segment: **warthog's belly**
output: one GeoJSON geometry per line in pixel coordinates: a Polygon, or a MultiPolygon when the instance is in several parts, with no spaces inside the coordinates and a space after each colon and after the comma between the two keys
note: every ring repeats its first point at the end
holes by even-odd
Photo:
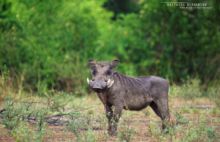
{"type": "Polygon", "coordinates": [[[143,109],[147,107],[150,103],[144,103],[146,104],[143,104],[139,105],[141,104],[137,105],[133,105],[125,106],[124,109],[129,110],[138,111],[143,109]]]}
{"type": "Polygon", "coordinates": [[[152,99],[146,99],[146,97],[136,96],[138,95],[134,96],[133,97],[126,100],[125,104],[124,109],[131,110],[141,110],[147,107],[152,101],[152,99]]]}

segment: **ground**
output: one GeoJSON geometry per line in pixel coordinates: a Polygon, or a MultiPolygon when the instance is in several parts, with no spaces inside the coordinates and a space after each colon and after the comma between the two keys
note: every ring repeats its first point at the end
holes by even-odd
{"type": "MultiPolygon", "coordinates": [[[[48,103],[52,102],[51,108],[58,110],[56,112],[77,112],[78,116],[73,118],[68,126],[64,125],[59,125],[57,126],[49,124],[45,124],[43,132],[43,136],[41,140],[47,142],[54,142],[87,141],[91,142],[95,141],[102,142],[116,142],[120,141],[145,142],[176,141],[200,141],[198,142],[212,141],[217,142],[220,137],[220,114],[218,108],[216,108],[215,103],[206,98],[187,99],[180,97],[170,97],[169,104],[172,120],[172,125],[168,131],[168,133],[162,133],[160,128],[162,124],[160,120],[149,107],[141,111],[123,111],[123,115],[120,120],[119,127],[118,136],[114,137],[108,136],[106,131],[107,127],[107,123],[105,118],[104,109],[101,103],[95,95],[84,96],[86,97],[73,97],[67,95],[63,97],[52,97],[56,99],[49,100],[44,98],[26,98],[21,101],[34,101],[39,102],[41,107],[48,103]]],[[[24,141],[28,141],[22,132],[24,129],[23,124],[21,128],[10,130],[6,128],[4,123],[0,123],[0,141],[3,142],[24,141]],[[22,139],[19,137],[21,136],[25,137],[22,139]]],[[[37,131],[35,125],[29,122],[27,127],[34,130],[32,131],[37,131]]]]}

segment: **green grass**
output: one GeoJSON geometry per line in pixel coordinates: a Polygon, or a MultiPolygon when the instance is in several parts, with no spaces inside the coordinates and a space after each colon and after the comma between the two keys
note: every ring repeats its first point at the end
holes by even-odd
{"type": "Polygon", "coordinates": [[[218,131],[220,128],[220,112],[217,104],[218,100],[212,98],[218,98],[218,87],[212,87],[205,91],[202,90],[201,87],[197,81],[190,81],[181,86],[175,85],[171,86],[169,103],[171,114],[177,122],[167,129],[167,133],[163,133],[161,130],[161,121],[153,112],[150,108],[148,108],[140,112],[124,111],[119,124],[118,135],[115,137],[108,136],[106,131],[107,127],[107,121],[105,117],[103,105],[94,94],[87,96],[77,97],[71,94],[61,92],[49,91],[44,92],[45,95],[40,97],[34,94],[28,93],[22,90],[16,91],[6,87],[12,87],[2,84],[5,88],[4,93],[5,95],[0,107],[6,109],[0,115],[0,123],[8,132],[8,136],[13,138],[17,141],[22,141],[26,142],[31,141],[46,141],[48,138],[53,139],[59,134],[60,137],[69,141],[88,142],[105,141],[118,141],[122,142],[143,141],[149,140],[154,141],[192,142],[196,141],[205,142],[215,142],[220,137],[220,133],[218,131]],[[47,116],[57,115],[58,114],[63,115],[64,119],[68,119],[68,123],[66,123],[62,126],[56,126],[60,129],[57,130],[50,126],[46,121],[47,116]],[[31,124],[26,119],[31,117],[36,118],[35,123],[31,124]],[[210,107],[200,108],[196,106],[207,106],[212,106],[210,107]]]}

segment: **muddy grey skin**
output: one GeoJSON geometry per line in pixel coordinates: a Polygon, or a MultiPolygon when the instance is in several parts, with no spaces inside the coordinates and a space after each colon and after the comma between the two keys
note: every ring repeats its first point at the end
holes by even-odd
{"type": "Polygon", "coordinates": [[[122,109],[129,110],[133,110],[138,111],[150,106],[157,115],[161,118],[162,122],[162,129],[164,129],[167,123],[170,118],[168,106],[168,92],[169,86],[168,81],[160,77],[153,76],[145,77],[129,77],[121,74],[113,70],[119,62],[118,60],[114,60],[111,62],[97,62],[91,59],[88,64],[91,70],[92,78],[90,81],[87,77],[87,81],[91,89],[95,91],[100,99],[104,105],[106,112],[106,116],[108,120],[108,131],[109,135],[116,135],[117,131],[117,124],[122,113],[122,109]]]}

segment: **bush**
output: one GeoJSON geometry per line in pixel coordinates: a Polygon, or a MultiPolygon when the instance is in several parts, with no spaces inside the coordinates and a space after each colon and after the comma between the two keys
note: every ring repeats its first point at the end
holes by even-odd
{"type": "Polygon", "coordinates": [[[64,80],[65,84],[71,85],[78,94],[83,93],[82,89],[78,89],[79,87],[84,86],[85,79],[87,75],[85,68],[88,59],[93,51],[100,30],[99,26],[104,23],[99,18],[107,19],[110,15],[100,6],[103,2],[86,1],[82,3],[78,0],[61,2],[48,0],[40,2],[36,4],[34,0],[27,2],[26,0],[14,1],[5,0],[0,3],[2,8],[1,14],[3,15],[1,30],[1,38],[0,55],[0,69],[1,73],[5,69],[10,70],[11,74],[19,75],[24,74],[24,84],[26,89],[36,90],[38,91],[42,88],[64,88],[60,85],[59,80],[64,80]],[[73,84],[68,84],[68,81],[65,82],[66,77],[73,84]],[[38,85],[39,83],[44,85],[38,85]]]}
{"type": "Polygon", "coordinates": [[[124,63],[119,66],[120,71],[129,75],[158,75],[167,78],[172,82],[183,82],[189,78],[193,78],[198,77],[202,83],[208,83],[213,80],[218,80],[220,64],[219,47],[220,43],[219,36],[219,22],[218,18],[220,9],[218,1],[211,1],[206,3],[214,8],[207,10],[198,9],[188,10],[183,10],[177,7],[168,7],[164,4],[150,0],[146,1],[134,1],[128,0],[121,2],[111,2],[104,0],[97,1],[91,0],[84,1],[76,0],[68,0],[60,2],[59,0],[46,0],[37,2],[34,0],[21,0],[17,1],[7,0],[1,0],[0,5],[0,73],[9,72],[16,83],[16,78],[24,77],[23,83],[26,90],[40,91],[50,89],[64,90],[79,95],[85,94],[86,89],[85,80],[86,76],[88,76],[87,61],[92,58],[100,60],[111,60],[115,58],[119,58],[124,63]],[[109,4],[115,4],[123,9],[119,9],[109,4]],[[112,10],[116,13],[106,10],[108,9],[112,10]]]}

